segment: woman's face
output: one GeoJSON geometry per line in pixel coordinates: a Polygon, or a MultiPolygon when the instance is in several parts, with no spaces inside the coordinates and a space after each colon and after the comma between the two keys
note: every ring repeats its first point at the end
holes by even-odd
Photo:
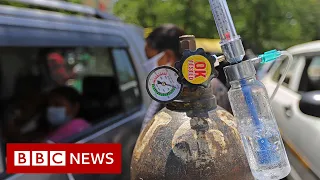
{"type": "Polygon", "coordinates": [[[49,97],[48,106],[51,107],[64,107],[66,111],[66,115],[72,117],[74,116],[76,112],[75,107],[73,107],[71,103],[64,97],[60,95],[54,94],[53,94],[49,97]]]}

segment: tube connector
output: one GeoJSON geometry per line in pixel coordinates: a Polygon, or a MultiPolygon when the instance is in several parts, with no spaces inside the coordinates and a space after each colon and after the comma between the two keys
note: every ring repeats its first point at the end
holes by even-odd
{"type": "Polygon", "coordinates": [[[242,61],[245,55],[245,51],[241,40],[239,36],[237,39],[231,40],[227,42],[225,42],[221,44],[221,48],[226,59],[229,63],[234,64],[238,63],[242,61]]]}
{"type": "Polygon", "coordinates": [[[263,54],[258,56],[260,59],[261,57],[261,63],[263,64],[265,63],[274,61],[278,59],[282,54],[280,51],[275,50],[272,50],[268,51],[263,54]]]}
{"type": "Polygon", "coordinates": [[[247,78],[255,76],[256,72],[253,62],[249,60],[245,60],[247,61],[243,61],[237,64],[235,64],[224,67],[224,72],[226,77],[228,81],[229,82],[230,82],[247,78]]]}

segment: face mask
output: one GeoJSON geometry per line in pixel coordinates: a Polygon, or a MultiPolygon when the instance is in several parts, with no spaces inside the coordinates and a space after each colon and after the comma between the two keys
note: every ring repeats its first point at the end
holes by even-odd
{"type": "Polygon", "coordinates": [[[165,52],[162,52],[158,54],[148,60],[146,60],[148,61],[144,63],[144,67],[145,69],[148,73],[152,71],[152,70],[158,66],[158,61],[164,56],[165,52]]]}
{"type": "Polygon", "coordinates": [[[69,120],[70,119],[67,115],[66,117],[66,108],[64,107],[49,107],[47,110],[47,118],[50,124],[55,125],[53,126],[58,126],[63,124],[69,120]]]}
{"type": "Polygon", "coordinates": [[[171,66],[171,63],[168,63],[163,66],[171,66]]]}

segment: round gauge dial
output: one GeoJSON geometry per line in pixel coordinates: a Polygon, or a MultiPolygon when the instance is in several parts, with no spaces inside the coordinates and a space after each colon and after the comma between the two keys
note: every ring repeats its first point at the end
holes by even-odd
{"type": "Polygon", "coordinates": [[[156,68],[152,71],[149,74],[147,78],[147,90],[150,96],[155,100],[161,102],[169,102],[173,100],[180,95],[180,94],[182,90],[182,85],[177,81],[178,79],[178,71],[175,69],[171,67],[167,66],[162,66],[157,68],[156,68]]]}

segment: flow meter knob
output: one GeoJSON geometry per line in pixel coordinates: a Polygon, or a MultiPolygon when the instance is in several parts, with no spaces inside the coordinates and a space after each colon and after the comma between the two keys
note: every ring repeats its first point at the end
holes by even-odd
{"type": "Polygon", "coordinates": [[[178,81],[182,84],[191,88],[194,88],[202,86],[203,87],[208,87],[212,79],[218,76],[218,72],[215,70],[214,65],[216,61],[216,58],[208,53],[205,52],[204,49],[200,48],[194,51],[186,49],[183,52],[181,60],[176,63],[175,66],[179,73],[179,76],[178,81]]]}

